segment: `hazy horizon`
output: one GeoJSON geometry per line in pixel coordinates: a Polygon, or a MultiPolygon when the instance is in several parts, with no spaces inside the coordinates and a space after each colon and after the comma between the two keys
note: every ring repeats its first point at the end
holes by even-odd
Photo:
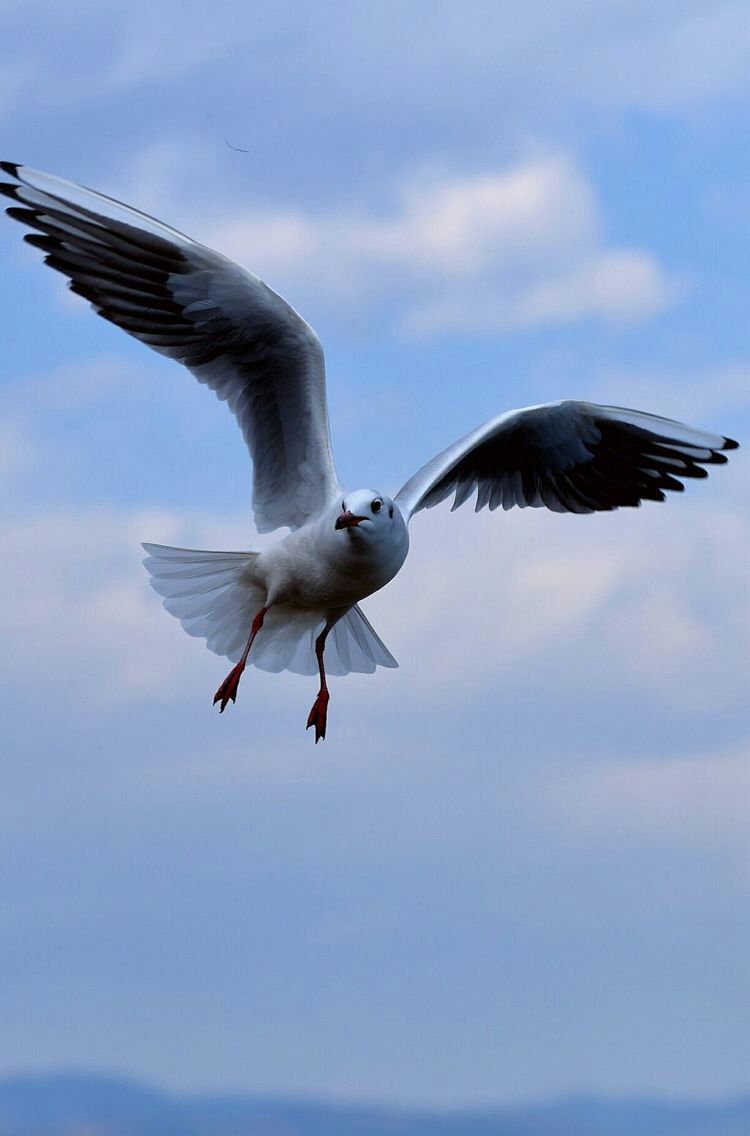
{"type": "Polygon", "coordinates": [[[321,1092],[268,1091],[261,1086],[201,1085],[186,1088],[145,1077],[139,1077],[105,1068],[60,1066],[43,1069],[8,1069],[0,1073],[0,1087],[38,1084],[48,1090],[78,1088],[85,1094],[87,1090],[107,1089],[140,1092],[181,1101],[238,1099],[249,1102],[269,1102],[302,1106],[386,1110],[417,1114],[474,1115],[486,1112],[501,1114],[571,1106],[611,1106],[616,1109],[643,1105],[657,1107],[695,1109],[747,1106],[750,1114],[750,1086],[744,1091],[726,1094],[670,1094],[634,1091],[623,1094],[591,1091],[581,1087],[554,1094],[499,1099],[491,1098],[439,1103],[406,1097],[388,1096],[349,1095],[321,1092]]]}

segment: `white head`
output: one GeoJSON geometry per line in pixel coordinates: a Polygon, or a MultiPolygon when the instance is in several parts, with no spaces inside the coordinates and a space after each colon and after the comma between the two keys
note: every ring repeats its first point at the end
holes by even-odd
{"type": "Polygon", "coordinates": [[[390,497],[380,492],[368,489],[361,489],[346,494],[342,500],[335,523],[335,529],[341,532],[341,539],[355,546],[364,547],[385,542],[395,551],[402,546],[408,549],[408,529],[400,510],[390,497]]]}

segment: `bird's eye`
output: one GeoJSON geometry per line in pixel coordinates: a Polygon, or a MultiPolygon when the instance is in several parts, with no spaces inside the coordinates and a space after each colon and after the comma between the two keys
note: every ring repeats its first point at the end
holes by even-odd
{"type": "Polygon", "coordinates": [[[373,513],[377,513],[381,510],[382,506],[382,501],[379,499],[375,499],[371,504],[371,509],[373,513]]]}

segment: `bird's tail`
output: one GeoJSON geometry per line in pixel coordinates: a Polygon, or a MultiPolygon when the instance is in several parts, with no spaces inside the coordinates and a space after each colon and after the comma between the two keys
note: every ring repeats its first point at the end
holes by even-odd
{"type": "Polygon", "coordinates": [[[147,555],[144,564],[150,575],[151,586],[162,596],[164,608],[177,618],[189,635],[204,638],[208,649],[217,654],[237,660],[242,652],[253,618],[265,601],[265,589],[255,581],[253,568],[258,552],[220,552],[184,549],[152,544],[143,544],[147,555]]]}
{"type": "MultiPolygon", "coordinates": [[[[254,568],[258,552],[223,552],[183,549],[144,543],[147,555],[144,564],[150,575],[151,586],[162,596],[164,607],[179,620],[188,634],[205,639],[208,649],[235,662],[240,658],[254,617],[266,601],[265,587],[256,579],[254,568]]],[[[247,662],[272,673],[289,669],[295,673],[312,675],[318,671],[313,642],[325,623],[325,614],[280,606],[270,608],[247,662]]],[[[355,605],[332,629],[326,644],[326,672],[332,675],[343,675],[351,672],[372,673],[377,666],[394,667],[398,665],[359,608],[355,605]]]]}

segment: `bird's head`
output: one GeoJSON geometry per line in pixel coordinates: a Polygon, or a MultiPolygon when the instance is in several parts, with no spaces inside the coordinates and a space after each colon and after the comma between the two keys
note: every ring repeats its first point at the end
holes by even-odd
{"type": "Polygon", "coordinates": [[[342,532],[342,537],[357,541],[368,542],[389,538],[393,539],[400,538],[406,527],[402,514],[391,498],[380,492],[368,489],[361,489],[349,493],[343,498],[335,520],[335,529],[342,532]]]}

